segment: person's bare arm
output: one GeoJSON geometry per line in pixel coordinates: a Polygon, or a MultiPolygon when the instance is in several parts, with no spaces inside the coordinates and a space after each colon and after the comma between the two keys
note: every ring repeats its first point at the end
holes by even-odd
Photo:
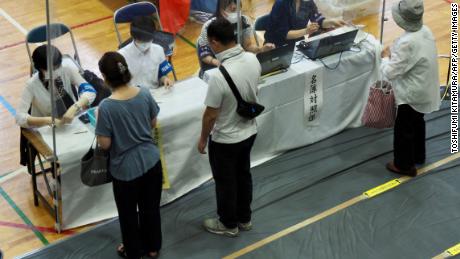
{"type": "Polygon", "coordinates": [[[111,146],[111,138],[109,137],[101,136],[97,136],[97,140],[98,144],[101,148],[105,150],[109,150],[111,146]]]}
{"type": "Polygon", "coordinates": [[[304,35],[309,35],[315,32],[319,29],[319,24],[317,23],[309,23],[305,28],[297,30],[290,30],[288,33],[286,38],[289,40],[294,39],[300,38],[306,36],[304,35]]]}
{"type": "Polygon", "coordinates": [[[198,146],[197,147],[199,152],[203,154],[206,154],[205,147],[206,149],[208,138],[213,128],[220,111],[220,109],[218,108],[207,107],[203,115],[202,124],[202,128],[200,137],[198,142],[198,146]]]}

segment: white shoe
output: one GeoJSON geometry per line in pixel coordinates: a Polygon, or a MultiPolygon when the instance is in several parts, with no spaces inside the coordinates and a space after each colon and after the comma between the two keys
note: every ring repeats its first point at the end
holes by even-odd
{"type": "Polygon", "coordinates": [[[220,235],[224,235],[230,237],[234,237],[238,236],[239,231],[238,227],[234,228],[228,228],[220,222],[220,220],[216,218],[211,218],[213,219],[206,219],[203,223],[204,228],[209,232],[212,233],[220,235]]]}

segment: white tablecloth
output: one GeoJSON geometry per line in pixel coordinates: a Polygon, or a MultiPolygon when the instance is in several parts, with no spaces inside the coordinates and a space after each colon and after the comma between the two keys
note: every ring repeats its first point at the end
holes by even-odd
{"type": "MultiPolygon", "coordinates": [[[[263,79],[259,87],[259,102],[267,108],[257,119],[258,134],[252,153],[252,165],[258,164],[291,149],[307,145],[331,136],[348,127],[356,127],[361,125],[360,119],[367,99],[369,86],[377,80],[376,41],[370,36],[368,42],[364,42],[359,52],[344,52],[339,65],[335,70],[328,70],[318,61],[303,60],[293,65],[287,72],[263,79]],[[304,112],[304,95],[306,84],[306,74],[322,73],[324,98],[317,126],[311,126],[306,122],[304,112]]],[[[161,126],[164,152],[171,188],[163,192],[162,204],[171,202],[212,178],[207,155],[202,155],[197,152],[196,145],[201,129],[201,119],[204,108],[204,100],[208,84],[197,78],[192,78],[177,83],[172,90],[158,89],[153,94],[161,108],[158,120],[161,126]]],[[[80,159],[89,148],[94,137],[93,133],[77,120],[73,124],[57,130],[57,154],[62,170],[61,182],[62,188],[62,217],[64,230],[117,216],[117,212],[113,199],[112,188],[110,184],[97,187],[85,187],[80,180],[80,159]],[[87,130],[85,133],[75,133],[87,130]]],[[[52,147],[51,129],[45,127],[39,129],[46,142],[52,147]]],[[[339,54],[322,59],[327,65],[333,67],[339,60],[339,54]]]]}

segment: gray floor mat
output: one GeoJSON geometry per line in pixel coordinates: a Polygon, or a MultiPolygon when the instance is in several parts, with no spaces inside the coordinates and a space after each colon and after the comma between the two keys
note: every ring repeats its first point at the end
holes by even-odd
{"type": "MultiPolygon", "coordinates": [[[[255,226],[252,231],[243,233],[237,238],[231,239],[210,234],[204,231],[201,225],[203,218],[215,215],[215,206],[214,185],[210,182],[162,209],[163,248],[161,258],[220,258],[292,225],[317,214],[358,195],[365,190],[380,184],[397,176],[385,170],[384,166],[386,162],[392,159],[392,130],[378,130],[359,128],[345,131],[328,139],[300,149],[294,150],[253,169],[254,194],[253,209],[253,221],[255,226]]],[[[300,235],[295,234],[288,236],[289,242],[282,239],[245,256],[245,258],[369,258],[385,256],[377,246],[388,244],[379,242],[367,243],[360,242],[362,238],[356,232],[369,230],[362,227],[350,232],[342,231],[337,225],[350,223],[344,220],[333,220],[337,217],[348,218],[338,213],[299,232],[308,231],[300,235]],[[325,235],[321,230],[325,231],[331,235],[325,235]],[[355,233],[356,237],[348,236],[355,233]],[[333,237],[340,241],[335,242],[333,237]]],[[[22,258],[117,258],[115,248],[121,239],[117,219],[86,232],[48,246],[22,258]]],[[[448,108],[427,116],[427,163],[439,160],[448,155],[448,142],[450,120],[448,108]]],[[[375,219],[379,214],[371,214],[373,206],[369,205],[370,212],[347,210],[341,213],[348,215],[360,212],[375,219]]],[[[386,236],[380,238],[395,241],[395,237],[389,232],[382,231],[386,236]]],[[[388,196],[383,195],[362,204],[370,204],[388,196]]],[[[380,233],[371,232],[371,237],[379,237],[380,233]]],[[[390,221],[398,218],[386,215],[390,221]]],[[[408,188],[414,184],[410,183],[403,187],[408,188]]],[[[434,232],[439,235],[445,234],[434,232]]]]}

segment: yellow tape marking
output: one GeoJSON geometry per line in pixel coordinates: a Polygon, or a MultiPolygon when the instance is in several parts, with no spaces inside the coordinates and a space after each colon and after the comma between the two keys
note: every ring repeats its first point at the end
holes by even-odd
{"type": "Polygon", "coordinates": [[[364,195],[370,198],[376,196],[393,188],[401,184],[399,180],[398,179],[394,179],[386,183],[371,189],[365,192],[364,191],[364,195]]]}
{"type": "Polygon", "coordinates": [[[163,180],[163,184],[162,188],[164,189],[168,189],[170,188],[170,184],[169,180],[167,167],[164,154],[163,142],[160,124],[157,122],[155,129],[153,130],[154,142],[157,146],[160,152],[160,159],[162,166],[163,180]]]}
{"type": "Polygon", "coordinates": [[[448,253],[452,256],[455,256],[460,254],[460,243],[454,246],[455,247],[450,248],[447,250],[445,251],[448,253]]]}
{"type": "MultiPolygon", "coordinates": [[[[362,194],[354,198],[338,205],[321,213],[316,215],[288,228],[283,230],[257,242],[243,248],[227,256],[223,257],[223,259],[234,259],[249,253],[278,239],[318,221],[323,219],[337,212],[342,210],[371,197],[364,194],[362,194]]],[[[432,170],[442,166],[459,158],[460,158],[460,153],[457,153],[427,166],[423,168],[417,170],[419,176],[432,170]]],[[[396,186],[403,183],[409,181],[413,177],[403,176],[399,178],[386,183],[387,185],[397,184],[392,182],[397,180],[398,184],[396,186]]],[[[374,189],[372,189],[367,192],[369,192],[374,189]]],[[[375,189],[381,186],[374,188],[375,189]]]]}

